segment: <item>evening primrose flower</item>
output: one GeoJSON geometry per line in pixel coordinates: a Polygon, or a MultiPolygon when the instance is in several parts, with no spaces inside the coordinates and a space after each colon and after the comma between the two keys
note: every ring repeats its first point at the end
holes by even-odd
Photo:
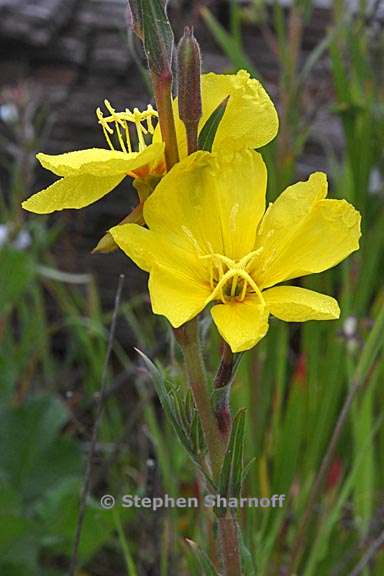
{"type": "MultiPolygon", "coordinates": [[[[228,98],[228,102],[222,119],[219,125],[213,142],[212,151],[216,153],[227,153],[239,150],[260,148],[268,143],[276,136],[278,129],[278,117],[274,106],[269,96],[259,81],[250,77],[249,73],[243,69],[234,74],[221,74],[209,73],[201,76],[202,114],[199,124],[199,133],[211,115],[223,100],[228,98]]],[[[177,139],[180,158],[184,158],[187,154],[187,138],[184,124],[179,117],[178,108],[178,99],[176,98],[173,103],[177,139]]],[[[157,127],[154,136],[154,142],[160,138],[160,133],[157,127]]]]}
{"type": "MultiPolygon", "coordinates": [[[[142,182],[152,175],[161,176],[165,173],[164,149],[159,126],[153,127],[158,115],[150,104],[142,113],[137,109],[117,112],[106,99],[105,104],[108,111],[107,117],[98,108],[97,116],[104,133],[109,149],[94,148],[56,155],[38,154],[37,158],[44,168],[49,170],[61,178],[49,187],[37,193],[22,203],[23,208],[35,213],[44,214],[68,208],[81,208],[91,204],[109,194],[127,175],[142,182]],[[130,125],[135,127],[139,150],[134,150],[130,133],[130,125]]],[[[226,97],[230,96],[227,107],[217,132],[212,150],[231,151],[247,148],[257,148],[266,144],[276,135],[278,127],[277,113],[267,93],[258,81],[250,78],[247,72],[241,71],[234,75],[207,74],[202,76],[202,104],[203,112],[200,124],[201,129],[215,109],[226,97]]],[[[173,102],[177,135],[181,158],[186,157],[186,144],[185,127],[178,115],[176,98],[173,102]]]]}
{"type": "Polygon", "coordinates": [[[196,152],[174,167],[161,181],[144,205],[144,214],[148,229],[132,224],[121,225],[110,230],[114,240],[137,265],[149,273],[149,289],[153,312],[166,316],[174,327],[179,327],[210,305],[212,317],[221,335],[236,353],[254,346],[267,332],[269,314],[286,321],[329,320],[339,318],[339,306],[333,297],[302,288],[280,284],[292,279],[323,271],[334,266],[359,247],[360,215],[346,200],[327,199],[327,181],[325,173],[315,172],[308,180],[291,185],[265,210],[267,171],[261,156],[256,151],[247,150],[225,155],[196,152]]]}
{"type": "Polygon", "coordinates": [[[127,176],[134,178],[143,179],[151,174],[162,174],[164,170],[164,144],[160,142],[147,144],[145,137],[153,135],[155,129],[153,121],[159,116],[150,104],[142,113],[136,108],[132,111],[117,112],[106,99],[105,105],[109,113],[106,117],[98,107],[96,113],[108,145],[109,149],[94,148],[55,155],[37,154],[37,158],[43,167],[62,178],[49,187],[37,193],[22,203],[24,209],[41,214],[45,214],[68,208],[81,208],[91,204],[103,197],[116,187],[127,176]],[[135,127],[139,150],[134,150],[130,133],[130,124],[135,127]]]}

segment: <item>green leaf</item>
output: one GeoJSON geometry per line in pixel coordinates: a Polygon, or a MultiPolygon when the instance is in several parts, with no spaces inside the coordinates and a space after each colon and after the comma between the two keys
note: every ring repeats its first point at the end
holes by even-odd
{"type": "Polygon", "coordinates": [[[199,457],[199,453],[196,453],[195,446],[192,441],[190,430],[186,430],[183,422],[180,416],[180,405],[175,400],[175,395],[171,389],[173,384],[167,382],[161,370],[139,349],[135,348],[138,353],[144,362],[151,376],[157,394],[164,411],[171,422],[180,441],[193,461],[200,469],[210,486],[214,489],[216,488],[213,481],[199,457]]]}
{"type": "Polygon", "coordinates": [[[242,533],[240,529],[239,533],[240,547],[242,566],[244,572],[244,576],[256,576],[257,572],[256,573],[256,568],[254,562],[254,558],[250,550],[246,544],[242,533]]]}
{"type": "Polygon", "coordinates": [[[244,466],[242,476],[242,484],[243,484],[247,477],[252,467],[255,463],[257,459],[258,458],[254,457],[244,466]]]}
{"type": "Polygon", "coordinates": [[[59,437],[59,433],[69,416],[64,404],[58,397],[41,395],[28,400],[22,407],[3,407],[0,411],[0,442],[2,446],[0,457],[0,467],[15,487],[19,490],[23,497],[29,500],[37,497],[43,491],[48,489],[59,481],[63,475],[70,475],[74,476],[80,473],[81,463],[79,448],[71,438],[59,437]]]}
{"type": "Polygon", "coordinates": [[[231,435],[220,474],[219,485],[219,491],[221,495],[227,498],[232,497],[239,497],[241,493],[242,480],[243,476],[244,433],[245,431],[245,417],[246,411],[243,409],[238,412],[233,421],[231,435]]]}
{"type": "MultiPolygon", "coordinates": [[[[78,519],[79,507],[79,497],[81,489],[81,483],[80,479],[66,477],[42,497],[35,509],[35,513],[40,525],[41,543],[47,551],[53,554],[71,554],[74,536],[78,519]]],[[[83,563],[92,557],[96,550],[109,541],[115,527],[113,517],[109,511],[102,510],[99,505],[93,498],[88,497],[81,537],[79,551],[80,562],[83,563]]],[[[133,511],[124,508],[120,511],[125,517],[132,516],[133,511]]]]}
{"type": "Polygon", "coordinates": [[[150,70],[158,76],[171,71],[171,67],[174,39],[172,29],[167,16],[165,3],[161,0],[138,0],[142,22],[144,41],[144,46],[150,70]]]}
{"type": "Polygon", "coordinates": [[[15,542],[20,541],[28,536],[34,528],[32,520],[22,516],[17,516],[14,514],[0,514],[0,551],[2,558],[5,554],[9,554],[15,542]]]}
{"type": "Polygon", "coordinates": [[[196,453],[200,453],[204,452],[205,448],[204,438],[200,421],[197,411],[195,410],[192,420],[191,425],[191,436],[194,449],[196,453]]]}
{"type": "Polygon", "coordinates": [[[164,411],[174,427],[179,439],[193,459],[195,460],[195,454],[193,453],[192,446],[184,428],[180,425],[180,421],[176,412],[174,402],[171,401],[169,391],[165,385],[163,374],[159,369],[143,352],[136,348],[137,351],[143,360],[151,376],[157,394],[164,411]]]}
{"type": "Polygon", "coordinates": [[[219,576],[208,556],[204,550],[193,541],[189,539],[186,539],[186,543],[190,546],[189,547],[198,563],[203,575],[206,576],[219,576]]]}
{"type": "Polygon", "coordinates": [[[12,485],[2,480],[0,486],[0,574],[20,576],[34,576],[38,574],[37,561],[37,542],[38,526],[36,520],[31,518],[23,503],[21,495],[17,489],[12,485]]]}
{"type": "Polygon", "coordinates": [[[378,314],[374,325],[367,339],[363,349],[355,372],[354,379],[360,382],[363,382],[367,376],[370,369],[375,361],[377,356],[383,347],[384,319],[384,304],[383,304],[378,314]]]}
{"type": "Polygon", "coordinates": [[[225,112],[228,102],[230,96],[228,96],[222,100],[222,101],[213,111],[201,130],[198,139],[198,149],[207,151],[211,152],[216,133],[225,112]]]}

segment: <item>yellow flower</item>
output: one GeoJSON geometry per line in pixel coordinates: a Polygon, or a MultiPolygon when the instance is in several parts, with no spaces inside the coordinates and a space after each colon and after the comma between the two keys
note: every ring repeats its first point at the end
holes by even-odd
{"type": "MultiPolygon", "coordinates": [[[[215,109],[225,98],[229,96],[225,112],[217,130],[213,144],[212,151],[218,153],[233,152],[239,150],[260,148],[268,143],[276,136],[279,126],[277,113],[269,96],[259,81],[250,77],[249,73],[241,69],[237,74],[229,75],[210,73],[202,75],[201,80],[202,102],[202,116],[199,123],[199,131],[201,130],[215,109]]],[[[184,158],[187,154],[187,142],[185,128],[178,114],[178,103],[176,98],[173,104],[178,146],[180,158],[184,158]]],[[[157,126],[154,136],[154,141],[160,141],[161,137],[159,128],[157,126]]]]}
{"type": "Polygon", "coordinates": [[[267,332],[269,313],[285,321],[329,320],[339,318],[339,308],[335,298],[299,287],[275,285],[297,277],[320,272],[334,266],[358,248],[360,233],[360,214],[345,200],[326,199],[327,183],[325,174],[316,172],[306,182],[299,182],[289,187],[265,210],[267,171],[261,155],[254,151],[248,150],[225,155],[196,152],[174,167],[161,181],[144,205],[144,216],[149,230],[131,223],[111,229],[114,240],[140,267],[150,273],[149,288],[153,312],[166,316],[174,327],[178,327],[195,316],[209,304],[213,304],[211,313],[218,330],[234,352],[246,350],[255,345],[267,332]]]}
{"type": "Polygon", "coordinates": [[[152,143],[147,146],[145,139],[146,134],[152,135],[154,131],[153,119],[157,117],[157,113],[150,104],[145,111],[141,112],[135,108],[132,112],[128,109],[123,112],[116,112],[106,99],[105,104],[109,112],[109,116],[104,116],[98,107],[97,112],[98,119],[110,149],[93,148],[56,155],[38,154],[37,158],[44,168],[48,169],[61,178],[49,187],[37,193],[22,203],[23,208],[35,213],[44,214],[67,208],[82,208],[100,199],[111,191],[127,176],[142,179],[151,174],[162,174],[164,170],[164,161],[163,156],[164,146],[162,142],[152,143]],[[130,134],[129,124],[133,124],[136,130],[139,150],[133,152],[130,134]],[[120,150],[114,150],[113,137],[120,147],[120,150]]]}
{"type": "MultiPolygon", "coordinates": [[[[149,105],[145,111],[141,112],[137,109],[117,113],[106,99],[105,104],[110,115],[104,116],[98,108],[97,115],[110,150],[95,148],[56,155],[38,154],[37,158],[44,168],[62,178],[49,187],[35,194],[22,204],[23,208],[35,213],[44,214],[68,208],[82,208],[100,199],[110,192],[127,176],[141,180],[151,175],[161,175],[165,172],[164,149],[159,126],[154,128],[153,119],[157,117],[157,112],[149,105]],[[137,134],[139,151],[133,151],[129,128],[129,124],[134,124],[137,134]],[[153,142],[147,142],[153,135],[153,142]],[[115,150],[115,145],[121,149],[115,150]]],[[[202,92],[203,114],[200,125],[202,127],[216,107],[227,95],[231,96],[215,138],[213,149],[225,151],[259,147],[265,145],[276,135],[278,127],[278,118],[273,104],[264,89],[258,81],[250,78],[247,72],[241,71],[235,75],[224,75],[208,74],[202,76],[202,92]]],[[[181,157],[186,156],[185,129],[177,114],[177,99],[174,100],[174,108],[177,136],[181,157]]]]}

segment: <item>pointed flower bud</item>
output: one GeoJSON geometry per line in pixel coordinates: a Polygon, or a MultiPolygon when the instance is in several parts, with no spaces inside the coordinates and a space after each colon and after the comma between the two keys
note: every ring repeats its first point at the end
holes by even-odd
{"type": "Polygon", "coordinates": [[[180,119],[184,122],[186,129],[188,141],[188,148],[189,154],[197,149],[197,133],[199,121],[202,115],[201,92],[201,84],[200,80],[201,72],[201,61],[199,44],[194,36],[192,28],[185,27],[184,34],[179,43],[177,54],[178,92],[178,102],[180,119]]]}
{"type": "Polygon", "coordinates": [[[179,115],[181,120],[185,123],[198,122],[202,115],[200,78],[201,74],[201,61],[199,44],[194,36],[192,28],[185,27],[184,34],[179,43],[177,52],[178,92],[179,115]]]}

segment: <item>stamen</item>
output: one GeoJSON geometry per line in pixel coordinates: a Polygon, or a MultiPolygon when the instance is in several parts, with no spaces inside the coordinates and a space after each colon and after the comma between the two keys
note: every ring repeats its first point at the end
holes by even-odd
{"type": "Polygon", "coordinates": [[[242,293],[241,291],[240,299],[239,297],[240,302],[244,301],[246,295],[247,289],[247,283],[245,282],[243,282],[242,293]]]}
{"type": "Polygon", "coordinates": [[[123,152],[127,152],[127,150],[124,143],[120,129],[118,122],[116,120],[115,125],[115,127],[119,142],[123,152]]]}
{"type": "Polygon", "coordinates": [[[210,282],[210,286],[212,290],[214,287],[214,273],[213,264],[211,260],[209,264],[210,282]]]}
{"type": "Polygon", "coordinates": [[[103,114],[99,106],[96,111],[96,114],[98,118],[98,120],[102,127],[104,135],[108,144],[109,145],[111,150],[114,150],[114,148],[111,140],[109,136],[109,134],[113,134],[113,129],[106,123],[104,117],[103,119],[103,114]]]}
{"type": "Polygon", "coordinates": [[[134,117],[134,121],[137,133],[139,145],[139,151],[142,151],[146,147],[143,135],[144,129],[142,125],[141,124],[141,115],[138,109],[136,107],[133,112],[134,117]]]}
{"type": "Polygon", "coordinates": [[[264,304],[264,300],[260,290],[247,269],[252,264],[255,257],[259,254],[260,250],[256,250],[248,254],[237,262],[226,256],[220,254],[214,253],[198,256],[202,259],[210,259],[210,265],[209,271],[210,277],[210,285],[213,290],[211,296],[211,300],[220,299],[223,303],[227,303],[229,299],[231,300],[236,299],[241,302],[245,299],[248,290],[250,289],[256,294],[260,301],[264,304]],[[231,282],[230,290],[225,291],[225,287],[231,282]],[[224,264],[228,270],[224,271],[224,264]],[[215,269],[216,271],[216,279],[215,276],[215,269]]]}
{"type": "MultiPolygon", "coordinates": [[[[231,298],[235,298],[234,297],[236,293],[237,284],[238,280],[238,276],[237,274],[233,276],[231,290],[231,298]]],[[[245,283],[244,281],[243,285],[243,287],[245,283]]]]}
{"type": "Polygon", "coordinates": [[[124,126],[126,137],[126,142],[128,150],[128,154],[132,152],[132,148],[130,138],[128,122],[125,119],[124,121],[124,126]]]}
{"type": "MultiPolygon", "coordinates": [[[[211,295],[212,300],[216,299],[217,294],[220,293],[221,297],[223,290],[223,288],[227,282],[235,276],[239,276],[243,279],[244,283],[249,284],[262,303],[264,304],[264,299],[260,290],[248,273],[243,270],[239,269],[231,269],[226,272],[216,286],[215,289],[211,295]]],[[[221,300],[225,303],[226,302],[225,298],[221,300]]]]}
{"type": "Polygon", "coordinates": [[[110,136],[116,133],[120,148],[125,153],[132,153],[132,145],[130,137],[129,123],[135,124],[139,151],[145,150],[146,144],[144,136],[154,133],[153,118],[157,118],[158,114],[150,104],[147,109],[141,112],[138,108],[134,108],[133,112],[126,108],[124,112],[117,112],[107,99],[103,102],[110,116],[104,116],[100,108],[97,108],[96,113],[99,123],[102,127],[105,138],[111,150],[115,150],[110,136]],[[122,129],[125,134],[125,139],[123,138],[122,129]]]}

